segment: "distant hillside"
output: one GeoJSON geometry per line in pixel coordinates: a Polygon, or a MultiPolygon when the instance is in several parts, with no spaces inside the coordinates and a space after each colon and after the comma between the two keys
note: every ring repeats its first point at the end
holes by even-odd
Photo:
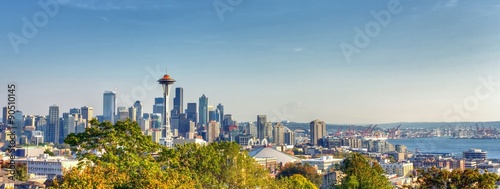
{"type": "MultiPolygon", "coordinates": [[[[451,127],[456,128],[471,128],[476,129],[476,123],[479,127],[483,127],[487,128],[491,127],[500,129],[500,121],[495,121],[493,122],[459,122],[455,123],[437,122],[405,122],[391,123],[377,124],[377,129],[383,129],[394,128],[401,124],[400,129],[426,129],[447,128],[451,127]]],[[[347,131],[349,126],[353,126],[357,130],[361,130],[369,126],[371,124],[363,125],[347,125],[327,124],[327,132],[335,132],[340,129],[342,131],[347,131]]],[[[308,134],[309,127],[309,123],[288,122],[283,124],[292,130],[300,129],[305,130],[308,134]]]]}

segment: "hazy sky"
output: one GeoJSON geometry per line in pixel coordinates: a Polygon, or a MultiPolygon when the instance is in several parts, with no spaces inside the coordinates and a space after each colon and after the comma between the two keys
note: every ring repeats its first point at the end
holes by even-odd
{"type": "Polygon", "coordinates": [[[170,75],[177,80],[174,87],[184,87],[184,102],[196,102],[203,93],[209,98],[211,105],[224,104],[226,113],[231,113],[237,121],[255,121],[258,114],[265,114],[272,120],[286,119],[303,122],[319,119],[331,123],[379,123],[405,121],[475,121],[500,120],[500,84],[483,84],[480,78],[500,83],[500,1],[412,1],[408,0],[354,1],[335,1],[327,0],[307,1],[247,0],[237,1],[107,0],[61,0],[57,10],[50,5],[48,11],[38,4],[47,0],[34,1],[0,0],[0,107],[6,104],[7,83],[14,82],[18,85],[18,107],[26,114],[48,114],[49,105],[58,104],[63,113],[74,107],[93,106],[96,114],[102,114],[103,91],[116,89],[120,106],[130,106],[133,101],[142,99],[146,112],[152,112],[153,97],[161,96],[161,88],[154,83],[167,68],[170,75]],[[341,49],[342,43],[351,45],[353,52],[350,63],[341,49]],[[371,14],[372,10],[380,15],[381,23],[371,14]],[[381,13],[390,13],[390,21],[381,13]],[[366,35],[370,43],[359,37],[366,35]],[[364,33],[359,35],[356,28],[364,33]]]}

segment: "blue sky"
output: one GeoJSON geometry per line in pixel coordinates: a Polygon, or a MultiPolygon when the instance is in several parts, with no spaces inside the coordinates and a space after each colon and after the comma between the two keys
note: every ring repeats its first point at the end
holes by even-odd
{"type": "MultiPolygon", "coordinates": [[[[168,67],[169,74],[177,80],[175,87],[184,87],[185,102],[197,102],[202,93],[209,97],[211,105],[224,104],[227,113],[231,113],[237,121],[254,121],[257,114],[266,114],[272,119],[286,119],[304,122],[319,119],[332,123],[379,123],[403,121],[445,121],[447,117],[459,116],[460,121],[477,121],[500,120],[500,86],[482,92],[489,95],[478,100],[475,89],[483,84],[479,78],[489,78],[500,83],[500,3],[496,1],[411,1],[407,0],[395,1],[329,1],[325,0],[311,1],[243,0],[235,6],[224,0],[217,1],[232,8],[219,17],[213,1],[93,0],[60,0],[59,8],[53,16],[47,16],[48,23],[39,23],[35,36],[23,36],[23,17],[32,22],[34,17],[46,14],[39,4],[48,0],[34,1],[1,0],[0,5],[0,81],[4,87],[9,81],[18,84],[18,108],[27,114],[47,114],[49,105],[58,104],[65,113],[72,107],[93,106],[97,114],[102,114],[102,92],[117,89],[119,106],[130,106],[125,99],[141,89],[144,95],[134,95],[145,104],[145,112],[152,112],[153,98],[161,95],[161,87],[147,87],[154,83],[150,76],[158,77],[168,67]],[[364,31],[366,25],[377,20],[369,12],[388,11],[388,4],[399,2],[400,13],[391,15],[391,20],[370,39],[370,43],[351,56],[351,62],[347,61],[340,47],[341,43],[354,44],[356,26],[364,31]],[[13,34],[23,37],[28,41],[19,45],[17,53],[8,36],[13,34]],[[465,101],[475,106],[460,113],[454,109],[455,104],[462,105],[465,101]],[[152,75],[148,70],[155,70],[152,75]]],[[[6,87],[0,91],[0,98],[6,99],[6,87]]],[[[0,106],[5,106],[7,100],[0,100],[0,106]]]]}

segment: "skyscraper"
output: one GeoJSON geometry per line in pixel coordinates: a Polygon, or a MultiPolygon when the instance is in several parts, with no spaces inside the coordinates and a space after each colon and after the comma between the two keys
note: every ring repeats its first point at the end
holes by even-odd
{"type": "Polygon", "coordinates": [[[247,126],[245,130],[246,130],[246,134],[249,134],[253,136],[253,137],[257,137],[258,135],[257,129],[256,125],[252,122],[248,122],[250,123],[247,123],[247,126]]]}
{"type": "Polygon", "coordinates": [[[234,125],[236,125],[234,121],[233,120],[233,116],[231,114],[227,114],[223,116],[222,123],[222,127],[224,132],[228,132],[229,130],[229,126],[234,125]]]}
{"type": "Polygon", "coordinates": [[[77,108],[72,108],[71,110],[70,108],[69,114],[81,114],[81,110],[77,108]]]}
{"type": "MultiPolygon", "coordinates": [[[[153,113],[157,113],[161,115],[162,117],[164,113],[164,101],[165,101],[163,97],[157,97],[154,102],[155,102],[153,106],[153,113]]],[[[161,119],[160,121],[162,121],[161,119]]]]}
{"type": "Polygon", "coordinates": [[[136,120],[139,122],[141,120],[143,113],[143,109],[141,101],[136,101],[133,106],[134,106],[134,107],[136,110],[136,120]]]}
{"type": "Polygon", "coordinates": [[[172,116],[176,116],[184,113],[183,104],[183,88],[179,87],[177,87],[175,93],[175,97],[173,101],[173,105],[172,116]]]}
{"type": "Polygon", "coordinates": [[[219,123],[215,121],[211,121],[207,126],[207,131],[206,138],[207,142],[214,142],[217,137],[219,137],[220,131],[220,123],[219,123]]]}
{"type": "Polygon", "coordinates": [[[286,129],[284,136],[285,140],[285,144],[290,145],[295,145],[295,133],[289,129],[286,129]]]}
{"type": "Polygon", "coordinates": [[[55,105],[53,105],[49,107],[48,127],[47,130],[46,137],[45,137],[47,142],[59,143],[60,130],[59,119],[59,106],[55,105]]]}
{"type": "Polygon", "coordinates": [[[199,123],[197,121],[198,114],[197,113],[197,104],[195,103],[189,103],[188,102],[186,111],[187,119],[194,122],[195,122],[195,124],[199,123]]]}
{"type": "Polygon", "coordinates": [[[1,122],[5,125],[7,125],[8,113],[7,107],[3,107],[3,111],[2,116],[3,122],[1,122]]]}
{"type": "MultiPolygon", "coordinates": [[[[75,133],[76,131],[76,119],[78,118],[79,114],[75,113],[74,114],[68,113],[63,113],[62,120],[63,120],[63,124],[59,127],[61,128],[60,135],[59,143],[64,143],[64,139],[71,133],[75,133]]],[[[75,112],[74,110],[73,112],[75,112]]]]}
{"type": "Polygon", "coordinates": [[[88,120],[86,121],[89,122],[93,117],[93,107],[85,106],[83,107],[81,107],[81,111],[82,119],[88,120]]]}
{"type": "Polygon", "coordinates": [[[264,125],[264,137],[269,143],[274,142],[273,135],[273,126],[272,122],[266,122],[264,125]]]}
{"type": "Polygon", "coordinates": [[[117,110],[118,112],[118,113],[115,120],[124,121],[128,118],[129,118],[129,114],[128,110],[130,110],[126,107],[120,106],[120,108],[119,106],[117,110]]]}
{"type": "Polygon", "coordinates": [[[209,102],[209,99],[203,94],[199,99],[199,124],[200,126],[204,125],[206,126],[209,120],[208,114],[209,112],[208,106],[209,102]]]}
{"type": "Polygon", "coordinates": [[[23,133],[22,132],[25,124],[24,116],[22,111],[16,110],[14,114],[14,128],[16,136],[16,138],[18,141],[23,133]]]}
{"type": "Polygon", "coordinates": [[[218,109],[217,114],[218,114],[217,117],[218,117],[217,120],[218,122],[222,122],[224,118],[224,107],[220,102],[217,106],[217,111],[218,109]]]}
{"type": "Polygon", "coordinates": [[[310,122],[310,128],[311,144],[313,144],[313,146],[317,146],[318,144],[318,140],[322,138],[327,135],[326,129],[326,125],[324,121],[317,120],[313,120],[315,121],[310,122]]]}
{"type": "Polygon", "coordinates": [[[267,123],[267,119],[266,115],[258,115],[257,118],[257,136],[258,134],[257,138],[261,140],[265,138],[264,133],[265,127],[264,129],[265,125],[266,121],[267,123]]]}
{"type": "Polygon", "coordinates": [[[129,116],[127,117],[132,121],[137,121],[137,117],[136,114],[137,112],[134,106],[130,106],[132,107],[129,107],[128,112],[129,116]]]}
{"type": "Polygon", "coordinates": [[[116,93],[113,91],[105,91],[103,98],[103,116],[105,121],[110,121],[111,123],[115,123],[116,107],[116,93]]]}
{"type": "Polygon", "coordinates": [[[273,140],[276,145],[284,145],[285,143],[285,129],[284,125],[280,122],[276,123],[275,123],[274,127],[273,136],[273,140]]]}
{"type": "Polygon", "coordinates": [[[209,123],[211,121],[215,121],[220,123],[221,122],[216,120],[218,119],[217,116],[216,109],[212,106],[208,106],[208,119],[209,123]]]}

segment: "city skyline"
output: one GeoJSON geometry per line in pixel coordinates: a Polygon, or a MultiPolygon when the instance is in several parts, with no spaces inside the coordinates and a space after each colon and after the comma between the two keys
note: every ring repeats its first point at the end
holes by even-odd
{"type": "MultiPolygon", "coordinates": [[[[366,25],[378,19],[372,16],[388,10],[388,1],[367,2],[353,1],[342,3],[326,1],[311,2],[245,1],[224,14],[222,20],[211,2],[193,2],[171,1],[146,3],[134,1],[112,1],[105,3],[90,1],[71,0],[61,4],[56,14],[50,16],[47,24],[38,28],[36,35],[20,45],[16,53],[8,37],[10,33],[22,35],[23,17],[29,20],[38,12],[45,10],[36,3],[13,1],[0,2],[0,13],[3,24],[0,28],[0,34],[4,36],[0,45],[1,87],[12,81],[17,84],[18,109],[25,114],[47,115],[49,105],[58,104],[61,113],[73,108],[88,106],[94,107],[94,115],[102,115],[102,93],[107,90],[117,91],[117,106],[130,107],[138,99],[144,104],[144,112],[149,112],[155,98],[160,96],[162,90],[155,82],[168,68],[171,75],[180,81],[172,87],[183,87],[184,107],[188,102],[197,103],[202,93],[209,97],[214,107],[220,102],[238,121],[255,121],[256,115],[268,115],[268,119],[309,122],[318,118],[328,123],[357,124],[400,122],[487,121],[499,121],[500,93],[499,35],[500,26],[494,24],[500,17],[499,3],[494,1],[400,1],[399,11],[393,12],[390,20],[370,42],[347,60],[340,47],[344,43],[354,45],[358,29],[364,30],[366,25]],[[476,107],[457,111],[456,105],[464,107],[472,104],[476,107]]],[[[6,106],[6,89],[0,89],[0,107],[6,106]]]]}

